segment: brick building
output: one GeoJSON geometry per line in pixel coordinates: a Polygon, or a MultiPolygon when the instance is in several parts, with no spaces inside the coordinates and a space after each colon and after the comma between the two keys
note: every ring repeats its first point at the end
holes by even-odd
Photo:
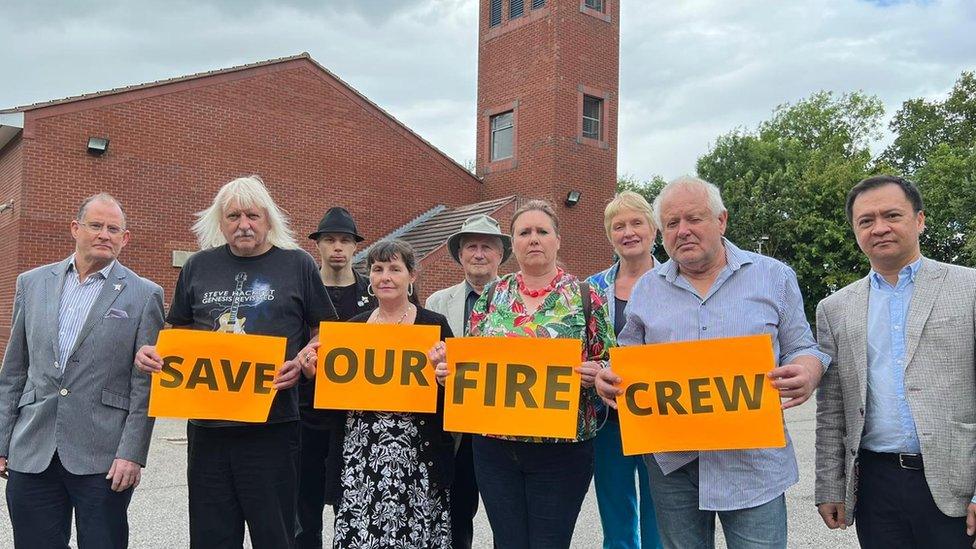
{"type": "Polygon", "coordinates": [[[456,282],[462,275],[442,243],[471,213],[489,213],[507,227],[513,211],[524,198],[544,197],[556,203],[562,220],[563,258],[570,272],[588,274],[603,267],[611,255],[602,230],[602,207],[614,190],[616,174],[616,105],[619,30],[615,0],[482,0],[480,4],[477,176],[462,167],[305,54],[0,111],[0,258],[0,352],[8,339],[15,279],[18,272],[65,257],[74,248],[67,226],[82,198],[103,190],[117,196],[126,208],[132,237],[121,258],[129,267],[163,285],[168,303],[182,259],[197,247],[190,229],[194,213],[208,206],[218,186],[240,175],[260,174],[300,234],[310,232],[326,208],[340,203],[352,211],[368,243],[392,234],[410,240],[421,254],[423,294],[456,282]],[[109,140],[103,153],[90,138],[109,140]],[[576,205],[566,198],[573,192],[581,194],[576,205]]]}

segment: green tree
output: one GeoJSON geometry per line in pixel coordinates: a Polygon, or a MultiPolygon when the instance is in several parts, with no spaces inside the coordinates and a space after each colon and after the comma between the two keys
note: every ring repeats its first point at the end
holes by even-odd
{"type": "Polygon", "coordinates": [[[911,99],[904,102],[893,118],[889,128],[897,135],[891,145],[885,150],[880,159],[911,179],[920,187],[926,206],[926,229],[921,238],[923,253],[929,258],[976,267],[976,74],[964,71],[944,100],[911,99]]]}
{"type": "Polygon", "coordinates": [[[795,270],[804,296],[807,315],[811,318],[820,299],[864,274],[866,262],[856,245],[844,212],[844,202],[847,192],[854,184],[874,171],[869,145],[879,136],[884,109],[878,98],[858,92],[838,96],[824,90],[798,102],[777,107],[770,118],[753,130],[738,130],[719,137],[712,149],[697,161],[698,175],[720,186],[730,216],[727,237],[742,248],[761,251],[782,260],[795,270]]]}

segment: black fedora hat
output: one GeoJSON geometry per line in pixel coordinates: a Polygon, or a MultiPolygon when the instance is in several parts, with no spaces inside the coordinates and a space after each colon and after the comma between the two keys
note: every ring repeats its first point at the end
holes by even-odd
{"type": "Polygon", "coordinates": [[[358,234],[355,222],[349,212],[345,209],[341,207],[331,207],[325,214],[321,220],[316,231],[309,235],[309,239],[316,240],[322,235],[326,233],[340,233],[352,235],[357,243],[366,239],[358,234]]]}

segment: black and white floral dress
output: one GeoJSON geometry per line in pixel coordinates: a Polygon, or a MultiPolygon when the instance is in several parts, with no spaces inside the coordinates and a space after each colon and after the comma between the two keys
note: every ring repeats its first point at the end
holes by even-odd
{"type": "Polygon", "coordinates": [[[432,444],[424,434],[433,415],[424,414],[355,411],[347,413],[342,454],[341,497],[336,511],[334,547],[345,549],[375,549],[400,548],[404,549],[451,548],[449,487],[433,480],[432,462],[422,459],[422,447],[432,444]]]}

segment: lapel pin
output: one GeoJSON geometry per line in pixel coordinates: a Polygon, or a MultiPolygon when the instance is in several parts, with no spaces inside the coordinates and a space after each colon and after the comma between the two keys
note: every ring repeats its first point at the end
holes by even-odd
{"type": "Polygon", "coordinates": [[[114,290],[117,291],[121,291],[122,287],[122,285],[120,284],[115,284],[114,286],[114,290]]]}

